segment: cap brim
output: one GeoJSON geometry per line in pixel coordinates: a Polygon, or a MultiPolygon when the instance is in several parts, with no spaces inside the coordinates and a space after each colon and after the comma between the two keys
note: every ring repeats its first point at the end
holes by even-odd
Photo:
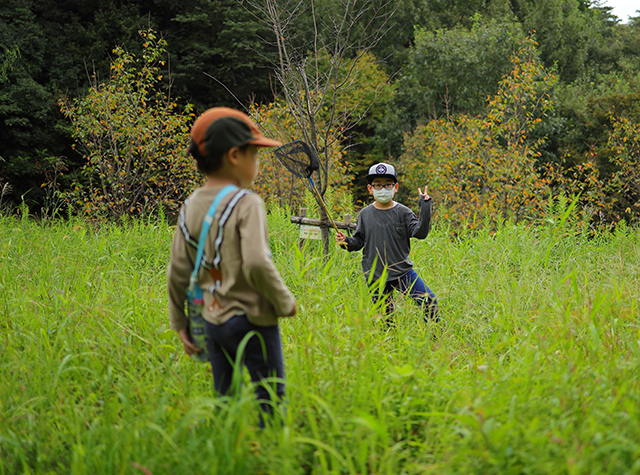
{"type": "Polygon", "coordinates": [[[250,141],[249,144],[254,145],[261,147],[278,147],[282,145],[282,143],[278,141],[264,137],[256,137],[256,138],[250,141]]]}
{"type": "Polygon", "coordinates": [[[392,180],[396,183],[398,183],[396,176],[388,174],[375,174],[373,175],[368,175],[367,178],[368,183],[370,184],[374,179],[379,178],[387,178],[392,180]]]}

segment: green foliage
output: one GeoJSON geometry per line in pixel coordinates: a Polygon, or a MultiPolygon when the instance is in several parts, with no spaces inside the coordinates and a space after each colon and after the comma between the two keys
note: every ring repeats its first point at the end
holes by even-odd
{"type": "Polygon", "coordinates": [[[8,72],[13,69],[14,65],[20,56],[18,47],[14,45],[13,49],[5,49],[1,64],[0,65],[0,84],[4,83],[8,81],[8,72]]]}
{"type": "MultiPolygon", "coordinates": [[[[47,161],[52,157],[62,158],[71,170],[83,164],[80,157],[72,150],[72,132],[67,122],[60,112],[57,101],[61,94],[82,94],[88,84],[88,71],[93,71],[98,78],[101,73],[108,74],[109,66],[108,54],[116,44],[124,44],[137,37],[137,30],[150,22],[147,13],[142,20],[137,15],[137,8],[108,0],[97,0],[93,2],[36,2],[24,0],[7,0],[0,5],[0,57],[7,50],[16,53],[20,59],[7,70],[7,82],[2,84],[0,106],[0,154],[7,160],[0,168],[0,174],[14,186],[13,204],[17,205],[23,195],[37,214],[46,213],[48,194],[41,185],[47,181],[47,161]]],[[[63,176],[59,184],[66,189],[71,184],[63,176]]]]}
{"type": "Polygon", "coordinates": [[[543,63],[547,68],[557,67],[560,80],[566,83],[570,83],[584,76],[590,76],[595,73],[603,72],[616,61],[607,55],[613,53],[611,37],[614,24],[610,15],[605,10],[593,7],[593,3],[580,0],[519,0],[515,5],[514,12],[525,31],[535,33],[540,45],[540,52],[543,63]]]}
{"type": "MultiPolygon", "coordinates": [[[[3,201],[5,200],[5,196],[8,196],[12,191],[12,187],[9,183],[5,182],[3,182],[0,178],[0,213],[1,215],[4,211],[3,201]]],[[[5,160],[0,157],[0,161],[4,161],[5,160]]]]}
{"type": "MultiPolygon", "coordinates": [[[[394,94],[393,86],[389,84],[389,78],[371,52],[362,52],[355,58],[346,58],[341,61],[337,71],[332,71],[336,66],[327,52],[323,49],[316,57],[310,55],[307,61],[309,65],[309,77],[313,76],[312,68],[316,68],[319,76],[334,75],[334,80],[327,82],[326,90],[319,92],[315,90],[310,91],[310,102],[316,114],[314,119],[318,129],[323,132],[318,138],[321,154],[328,158],[329,168],[328,179],[336,206],[346,203],[342,210],[333,209],[340,212],[350,208],[352,176],[361,174],[372,158],[381,153],[375,140],[374,132],[377,124],[383,121],[388,106],[394,94]],[[338,122],[336,116],[342,117],[338,122]],[[343,150],[348,146],[349,152],[343,150]]],[[[285,204],[295,209],[303,205],[305,185],[303,181],[289,174],[271,152],[267,151],[261,155],[260,171],[254,187],[267,201],[275,200],[281,205],[285,204]]],[[[251,114],[268,134],[285,143],[301,136],[300,126],[284,101],[277,101],[268,105],[251,107],[251,114]]],[[[303,91],[300,95],[306,99],[306,95],[303,91]]]]}
{"type": "Polygon", "coordinates": [[[637,296],[640,292],[640,244],[638,233],[627,227],[590,238],[573,225],[571,203],[554,203],[539,227],[498,226],[493,234],[482,231],[449,239],[456,224],[441,220],[427,240],[415,242],[411,256],[420,275],[438,295],[445,322],[441,329],[425,325],[412,301],[397,295],[397,329],[387,332],[381,322],[381,310],[372,304],[360,268],[360,256],[335,249],[327,262],[315,242],[301,252],[296,247],[297,230],[283,209],[274,209],[269,217],[270,243],[276,264],[299,301],[299,316],[280,321],[287,374],[287,403],[281,426],[257,429],[257,405],[249,383],[237,399],[213,397],[210,370],[187,359],[166,317],[166,269],[173,230],[161,222],[134,219],[126,226],[105,225],[99,228],[81,219],[48,223],[0,218],[0,442],[0,473],[176,473],[378,474],[531,473],[637,473],[640,450],[640,356],[637,296]]]}
{"type": "MultiPolygon", "coordinates": [[[[72,150],[73,130],[60,112],[57,101],[60,96],[71,97],[83,96],[96,82],[110,78],[110,53],[116,45],[136,55],[142,54],[137,31],[151,27],[170,42],[167,48],[170,59],[161,69],[166,76],[171,74],[174,94],[187,99],[179,104],[183,108],[188,100],[200,111],[215,105],[239,106],[234,96],[206,73],[222,82],[241,100],[273,100],[268,68],[270,49],[260,41],[261,25],[236,2],[213,2],[209,0],[194,0],[186,3],[173,0],[141,0],[127,1],[95,0],[90,2],[7,0],[0,3],[0,154],[6,161],[0,163],[0,178],[13,185],[13,194],[4,197],[15,208],[23,195],[35,212],[39,214],[47,213],[47,171],[43,165],[49,157],[62,157],[71,172],[85,165],[84,157],[72,150]],[[15,54],[19,61],[11,60],[15,54]]],[[[67,173],[59,181],[60,188],[67,191],[73,188],[73,173],[67,173]]]]}
{"type": "MultiPolygon", "coordinates": [[[[342,60],[335,74],[334,84],[330,84],[325,93],[327,105],[336,104],[336,114],[345,114],[352,122],[360,122],[374,107],[379,115],[382,111],[380,104],[385,105],[389,102],[392,94],[389,84],[390,79],[387,73],[382,69],[375,56],[370,51],[362,51],[354,58],[346,58],[342,60]],[[336,85],[341,85],[340,89],[336,85]]],[[[332,67],[330,55],[326,50],[320,50],[315,57],[310,58],[309,63],[316,63],[319,75],[328,75],[332,67]]],[[[331,108],[327,106],[320,111],[319,117],[328,123],[331,108]]]]}
{"type": "Polygon", "coordinates": [[[12,186],[13,194],[5,196],[5,200],[11,200],[16,207],[23,195],[31,203],[38,202],[44,199],[40,187],[45,157],[64,155],[63,141],[64,131],[56,128],[56,116],[58,112],[54,106],[51,92],[41,80],[47,68],[51,46],[46,40],[44,27],[36,22],[29,8],[31,2],[20,0],[10,0],[0,5],[0,155],[4,159],[0,164],[0,179],[12,186]]]}
{"type": "MultiPolygon", "coordinates": [[[[364,201],[366,191],[365,173],[373,163],[386,160],[388,148],[385,140],[379,138],[378,131],[387,126],[388,111],[396,94],[396,86],[391,83],[391,79],[372,53],[366,52],[353,59],[344,60],[336,79],[336,83],[344,83],[336,95],[331,88],[327,91],[327,102],[335,105],[335,111],[328,107],[323,108],[318,119],[327,123],[330,114],[341,114],[347,119],[336,132],[337,139],[346,150],[335,153],[335,169],[331,178],[332,188],[343,188],[348,183],[353,189],[353,195],[357,200],[364,201]]],[[[318,58],[321,70],[327,67],[326,53],[322,51],[318,58]]]]}
{"type": "MultiPolygon", "coordinates": [[[[292,209],[299,209],[304,198],[305,183],[299,178],[290,173],[279,161],[271,149],[259,150],[259,165],[258,175],[252,187],[269,205],[281,207],[288,206],[292,209]]],[[[285,143],[295,140],[299,137],[298,127],[283,101],[276,101],[270,104],[259,106],[254,105],[250,111],[251,116],[260,126],[267,136],[285,143]]]]}
{"type": "Polygon", "coordinates": [[[510,70],[509,58],[517,51],[519,42],[524,38],[518,24],[507,21],[483,21],[478,15],[474,24],[470,29],[461,28],[431,31],[418,28],[416,32],[415,45],[411,50],[408,65],[399,82],[397,103],[402,110],[408,124],[414,125],[431,119],[461,113],[475,114],[482,109],[488,97],[496,93],[500,79],[510,70]]]}
{"type": "Polygon", "coordinates": [[[624,67],[626,71],[597,76],[590,84],[582,82],[558,88],[561,108],[558,113],[565,116],[564,137],[554,139],[562,158],[562,163],[556,179],[558,188],[572,188],[581,192],[585,209],[590,209],[594,219],[607,227],[623,219],[635,223],[640,216],[640,211],[635,204],[638,199],[633,185],[635,161],[633,147],[637,131],[633,125],[640,120],[640,97],[637,92],[640,81],[640,75],[624,67]]]}
{"type": "MultiPolygon", "coordinates": [[[[304,57],[318,45],[350,45],[343,66],[359,55],[359,45],[368,44],[376,58],[369,63],[383,67],[392,84],[373,107],[357,112],[362,119],[346,139],[347,152],[340,155],[340,174],[345,164],[354,179],[355,198],[363,202],[363,176],[368,164],[381,160],[394,160],[402,154],[403,135],[433,119],[463,113],[472,116],[484,113],[486,98],[495,96],[500,78],[510,69],[508,59],[519,39],[535,31],[541,64],[558,75],[555,115],[544,116],[529,139],[547,138],[538,148],[538,165],[553,176],[554,193],[570,190],[582,190],[583,209],[598,209],[609,223],[632,214],[625,212],[634,199],[609,186],[619,168],[609,142],[613,129],[612,116],[637,121],[635,92],[639,89],[637,74],[640,64],[640,20],[622,24],[615,20],[609,7],[583,0],[374,0],[361,3],[346,16],[349,34],[335,28],[345,16],[346,3],[341,0],[317,0],[313,2],[278,2],[296,12],[281,17],[297,53],[304,57]]],[[[7,0],[0,4],[0,157],[0,180],[14,191],[3,196],[5,207],[14,209],[24,199],[34,214],[45,215],[60,207],[54,190],[72,191],[77,170],[86,164],[86,157],[72,149],[74,131],[55,103],[60,96],[79,97],[111,74],[109,55],[115,45],[141,58],[137,31],[151,27],[166,41],[168,61],[158,70],[172,79],[172,91],[180,108],[191,102],[198,113],[211,106],[256,102],[255,107],[274,102],[274,95],[281,94],[272,66],[277,63],[277,49],[264,22],[264,17],[247,10],[248,1],[216,2],[209,0],[137,0],[129,1],[95,0],[91,2],[7,0]],[[55,173],[53,161],[66,167],[53,186],[49,178],[55,173]]],[[[364,83],[375,84],[373,75],[364,83]]]]}
{"type": "MultiPolygon", "coordinates": [[[[640,215],[640,126],[637,121],[632,121],[623,116],[611,116],[612,130],[610,134],[608,143],[612,151],[612,159],[617,168],[608,185],[610,190],[614,197],[615,221],[622,219],[635,221],[640,215]]],[[[637,101],[640,103],[640,96],[637,101]]]]}
{"type": "Polygon", "coordinates": [[[180,96],[189,98],[199,112],[214,106],[228,106],[237,108],[252,102],[263,103],[273,101],[271,65],[276,59],[275,47],[260,40],[267,35],[264,25],[246,10],[242,2],[230,1],[225,2],[206,0],[197,0],[186,3],[172,0],[155,0],[156,8],[151,9],[151,13],[157,20],[159,30],[167,33],[171,58],[172,77],[175,82],[175,89],[180,96]]]}
{"type": "Polygon", "coordinates": [[[182,112],[176,112],[177,106],[161,88],[163,78],[159,67],[163,65],[166,42],[157,39],[153,30],[140,32],[144,41],[141,59],[119,47],[114,50],[115,57],[111,66],[112,74],[110,82],[93,85],[86,97],[72,100],[60,100],[61,110],[74,124],[74,136],[79,143],[88,163],[81,169],[78,184],[67,195],[78,212],[91,216],[100,216],[119,219],[126,215],[147,215],[155,213],[162,206],[168,213],[176,213],[185,198],[197,185],[198,177],[194,162],[185,156],[190,125],[193,116],[190,105],[182,112]]]}
{"type": "Polygon", "coordinates": [[[640,86],[640,76],[636,70],[627,69],[624,71],[598,75],[589,81],[579,81],[569,85],[561,85],[558,89],[558,113],[564,117],[564,123],[561,136],[554,139],[562,153],[570,153],[576,161],[589,152],[598,154],[599,164],[604,173],[610,172],[607,166],[611,151],[607,145],[608,129],[610,125],[609,115],[614,111],[616,115],[622,114],[639,119],[640,115],[637,91],[640,86]]]}
{"type": "Polygon", "coordinates": [[[534,40],[528,37],[523,43],[518,53],[511,58],[512,71],[502,79],[496,95],[488,101],[484,114],[475,118],[462,114],[453,119],[434,120],[419,128],[405,140],[405,154],[399,159],[403,185],[410,191],[428,184],[431,193],[442,206],[444,215],[462,226],[475,227],[502,220],[536,219],[542,213],[545,200],[551,193],[548,182],[540,177],[536,171],[536,162],[544,138],[535,138],[535,131],[544,116],[552,114],[554,105],[550,95],[556,80],[554,76],[548,73],[536,59],[534,40]]]}

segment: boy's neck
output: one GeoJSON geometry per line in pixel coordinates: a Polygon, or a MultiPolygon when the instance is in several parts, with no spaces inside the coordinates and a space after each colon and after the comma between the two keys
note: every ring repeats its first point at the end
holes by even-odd
{"type": "Polygon", "coordinates": [[[208,175],[205,182],[203,186],[205,188],[210,188],[228,185],[230,184],[234,185],[239,186],[238,182],[232,178],[223,176],[213,175],[208,175]]]}
{"type": "Polygon", "coordinates": [[[395,204],[395,200],[390,200],[390,201],[386,203],[382,203],[376,200],[375,200],[373,204],[375,208],[383,210],[387,209],[391,209],[395,204]]]}

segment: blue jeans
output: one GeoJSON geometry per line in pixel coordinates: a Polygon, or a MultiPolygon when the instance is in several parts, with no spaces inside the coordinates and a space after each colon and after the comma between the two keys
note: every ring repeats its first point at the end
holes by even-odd
{"type": "Polygon", "coordinates": [[[393,289],[409,295],[413,299],[415,303],[423,309],[425,322],[430,321],[439,322],[439,314],[438,303],[435,294],[427,287],[422,279],[418,275],[413,269],[397,279],[387,281],[380,297],[376,281],[373,284],[375,289],[372,301],[377,302],[380,298],[384,298],[386,306],[385,311],[387,316],[391,315],[395,310],[395,306],[393,302],[393,289]]]}
{"type": "MultiPolygon", "coordinates": [[[[271,393],[267,388],[270,384],[278,398],[278,403],[284,396],[284,365],[279,326],[261,327],[250,323],[245,314],[240,314],[233,317],[221,325],[216,325],[206,322],[207,343],[214,382],[214,389],[220,396],[235,392],[241,380],[242,365],[247,366],[252,382],[257,383],[255,392],[263,413],[273,414],[273,405],[271,401],[271,393]],[[249,332],[257,332],[260,336],[254,334],[249,338],[242,354],[238,356],[239,346],[249,332]],[[276,377],[280,381],[266,383],[264,378],[276,377]],[[236,362],[240,362],[240,366],[236,369],[236,362]]],[[[263,427],[262,416],[260,422],[263,427]]]]}

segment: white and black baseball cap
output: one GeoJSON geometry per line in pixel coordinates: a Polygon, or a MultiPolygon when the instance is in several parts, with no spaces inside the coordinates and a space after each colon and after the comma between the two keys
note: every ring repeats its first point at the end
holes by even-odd
{"type": "Polygon", "coordinates": [[[369,184],[376,178],[389,178],[393,180],[397,183],[397,177],[396,172],[394,166],[386,163],[379,163],[370,167],[367,177],[367,180],[369,184]]]}

